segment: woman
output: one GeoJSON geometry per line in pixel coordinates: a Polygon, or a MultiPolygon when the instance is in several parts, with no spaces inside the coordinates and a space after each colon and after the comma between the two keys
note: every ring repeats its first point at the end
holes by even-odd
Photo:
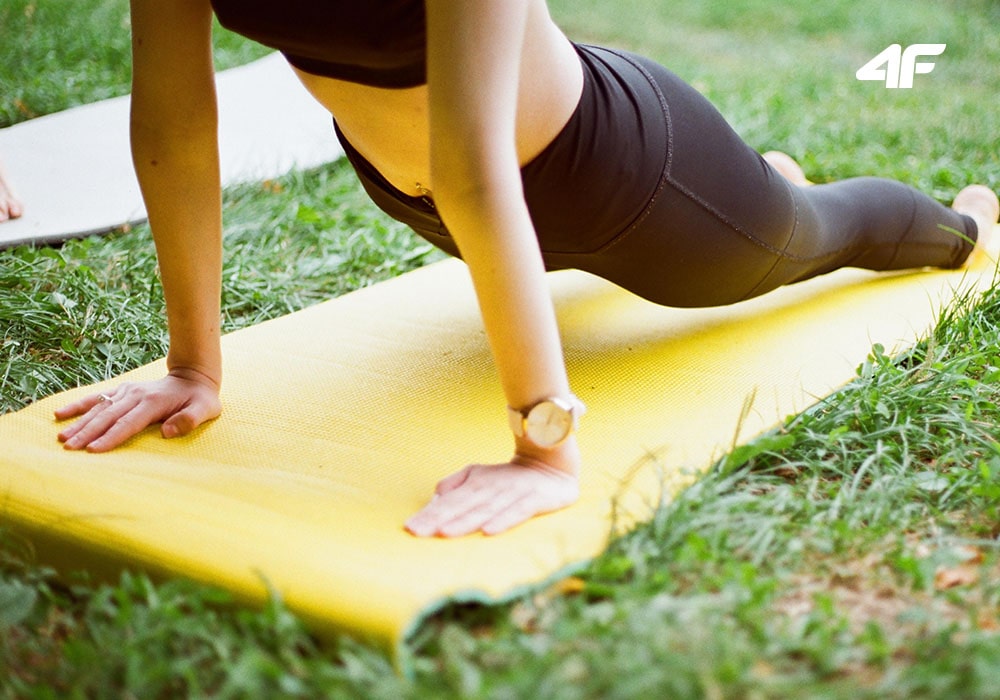
{"type": "MultiPolygon", "coordinates": [[[[163,437],[181,435],[220,414],[219,386],[223,377],[219,349],[221,217],[210,31],[213,8],[224,25],[284,51],[309,91],[335,116],[338,137],[372,198],[419,233],[468,262],[490,344],[510,410],[515,455],[506,464],[471,465],[440,482],[436,495],[406,526],[417,536],[499,532],[577,499],[580,463],[573,427],[582,408],[570,391],[544,272],[546,268],[582,267],[612,280],[658,303],[684,306],[726,304],[848,264],[876,269],[963,265],[977,239],[977,222],[897,183],[868,179],[801,189],[780,175],[742,142],[696,91],[645,58],[599,48],[573,46],[553,23],[543,0],[370,0],[370,3],[288,0],[133,0],[132,152],[158,250],[171,338],[167,377],[147,384],[123,385],[109,395],[89,396],[56,412],[58,418],[81,417],[59,434],[67,448],[107,451],[154,422],[162,422],[163,437]]],[[[995,196],[983,187],[962,193],[964,212],[979,218],[978,229],[995,219],[995,196]]],[[[773,158],[793,178],[800,178],[795,165],[773,158]]]]}

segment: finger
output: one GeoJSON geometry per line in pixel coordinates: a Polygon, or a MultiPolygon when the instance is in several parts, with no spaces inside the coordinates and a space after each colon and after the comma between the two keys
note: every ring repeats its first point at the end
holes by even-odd
{"type": "MultiPolygon", "coordinates": [[[[521,468],[512,472],[493,472],[476,475],[493,478],[475,490],[478,500],[464,503],[467,507],[463,510],[451,502],[448,510],[442,509],[437,512],[436,535],[448,537],[458,537],[480,531],[487,535],[500,534],[538,515],[561,509],[574,503],[579,498],[579,485],[575,478],[564,474],[547,474],[521,468]]],[[[448,499],[466,498],[471,490],[468,485],[449,494],[448,499]]]]}
{"type": "Polygon", "coordinates": [[[431,502],[404,523],[404,527],[412,534],[423,537],[436,536],[439,525],[451,516],[450,505],[449,501],[440,500],[465,484],[475,465],[470,465],[457,472],[452,474],[438,482],[435,489],[435,495],[431,502]]]}
{"type": "Polygon", "coordinates": [[[574,478],[567,481],[560,480],[549,483],[550,489],[533,489],[521,492],[521,498],[512,500],[507,508],[499,511],[491,518],[483,522],[481,529],[485,535],[495,535],[506,531],[536,516],[556,511],[571,505],[579,499],[579,484],[574,478]]]}
{"type": "Polygon", "coordinates": [[[483,521],[478,528],[486,535],[491,536],[500,534],[521,524],[533,517],[557,508],[542,507],[532,498],[528,496],[512,503],[505,509],[496,513],[493,517],[483,521]]]}
{"type": "Polygon", "coordinates": [[[104,432],[116,420],[118,413],[110,403],[101,402],[95,405],[71,425],[59,433],[59,439],[63,442],[66,449],[72,450],[84,448],[94,439],[104,432]]]}
{"type": "Polygon", "coordinates": [[[189,411],[176,414],[163,423],[161,427],[161,435],[165,438],[171,438],[183,436],[191,432],[200,422],[196,416],[189,411]]]}
{"type": "Polygon", "coordinates": [[[422,512],[415,526],[423,536],[459,537],[477,532],[488,522],[507,509],[514,503],[531,494],[511,483],[508,479],[504,479],[488,467],[479,467],[475,474],[476,479],[469,478],[458,488],[434,500],[422,512]]]}
{"type": "Polygon", "coordinates": [[[114,400],[109,394],[99,394],[86,397],[65,407],[62,412],[56,411],[56,417],[60,419],[70,418],[79,416],[79,419],[59,432],[58,439],[62,442],[67,442],[82,431],[99,415],[114,404],[114,400]]]}
{"type": "Polygon", "coordinates": [[[162,437],[171,438],[186,435],[205,422],[216,418],[220,412],[220,407],[217,403],[211,404],[204,402],[193,402],[189,406],[173,415],[164,422],[161,428],[162,437]]]}
{"type": "MultiPolygon", "coordinates": [[[[517,504],[525,500],[525,496],[515,492],[501,491],[494,494],[483,502],[439,524],[437,534],[444,537],[460,537],[482,531],[487,524],[499,518],[505,513],[515,510],[519,512],[525,508],[518,509],[517,504]]],[[[533,512],[521,518],[520,522],[530,517],[533,512]]]]}
{"type": "Polygon", "coordinates": [[[438,482],[435,491],[436,495],[444,495],[460,487],[466,482],[476,465],[470,465],[457,472],[452,474],[438,482]]]}
{"type": "Polygon", "coordinates": [[[106,400],[98,403],[72,426],[60,434],[67,434],[63,445],[70,450],[86,448],[105,433],[138,405],[139,401],[126,395],[118,401],[106,400]]]}
{"type": "Polygon", "coordinates": [[[93,453],[101,453],[109,451],[121,445],[142,431],[157,420],[157,414],[151,409],[137,401],[133,406],[108,425],[102,432],[84,446],[87,451],[93,453]]]}
{"type": "Polygon", "coordinates": [[[93,394],[84,397],[67,405],[56,409],[54,413],[57,420],[63,420],[82,415],[99,404],[107,402],[112,397],[108,394],[93,394]]]}
{"type": "Polygon", "coordinates": [[[86,451],[92,453],[102,453],[107,452],[121,445],[148,427],[149,422],[133,417],[131,412],[108,427],[106,431],[85,445],[86,451]]]}
{"type": "Polygon", "coordinates": [[[426,506],[406,522],[405,526],[414,536],[429,537],[441,534],[441,528],[448,523],[458,519],[470,511],[489,503],[489,497],[487,493],[466,485],[465,487],[442,496],[437,496],[426,506]]]}

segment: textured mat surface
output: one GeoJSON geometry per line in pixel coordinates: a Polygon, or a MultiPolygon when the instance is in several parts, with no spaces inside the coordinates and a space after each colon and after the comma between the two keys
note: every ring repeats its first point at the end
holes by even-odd
{"type": "MultiPolygon", "coordinates": [[[[954,289],[990,281],[983,277],[938,272],[880,276],[847,270],[731,307],[683,311],[653,306],[582,272],[551,274],[574,389],[590,407],[580,429],[585,462],[581,503],[494,538],[419,541],[402,531],[401,522],[424,503],[437,480],[469,461],[499,460],[510,456],[503,398],[492,369],[466,270],[459,262],[446,261],[294,314],[225,337],[224,417],[188,438],[166,442],[152,429],[116,452],[99,456],[62,451],[51,410],[84,389],[47,399],[0,420],[0,519],[33,536],[43,560],[112,574],[121,563],[159,573],[178,574],[228,587],[250,602],[264,598],[268,583],[319,632],[344,629],[393,649],[423,616],[448,599],[499,600],[565,572],[598,554],[607,543],[613,503],[623,521],[646,518],[662,494],[684,484],[734,443],[763,431],[849,380],[875,341],[899,349],[929,329],[954,289]]],[[[157,363],[131,373],[130,378],[159,376],[163,368],[157,363]]]]}
{"type": "MultiPolygon", "coordinates": [[[[0,157],[25,208],[24,217],[0,224],[0,248],[33,241],[52,242],[108,231],[146,218],[130,158],[128,128],[129,100],[128,96],[86,105],[0,130],[0,157]]],[[[294,168],[316,167],[343,154],[333,134],[330,115],[309,96],[279,54],[273,54],[255,62],[217,74],[220,117],[220,153],[223,183],[228,184],[276,177],[294,168]]]]}

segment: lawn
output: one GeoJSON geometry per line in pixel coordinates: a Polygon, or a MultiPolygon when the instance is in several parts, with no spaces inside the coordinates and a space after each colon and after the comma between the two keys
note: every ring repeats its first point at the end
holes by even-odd
{"type": "MultiPolygon", "coordinates": [[[[1000,292],[947,309],[932,336],[899,358],[874,347],[852,384],[730,457],[587,567],[569,595],[545,590],[500,607],[450,606],[421,627],[409,643],[415,659],[410,677],[399,677],[382,653],[350,638],[316,641],[277,599],[260,611],[235,607],[224,593],[179,580],[154,584],[135,572],[113,586],[92,584],[82,572],[66,583],[33,561],[31,543],[0,530],[0,697],[337,697],[992,698],[1000,696],[1000,329],[1000,292]]],[[[886,2],[719,0],[675,4],[652,0],[558,0],[552,10],[573,38],[638,50],[662,61],[711,98],[752,146],[792,152],[816,182],[869,173],[896,177],[947,201],[970,180],[1000,189],[1000,114],[990,96],[1000,95],[1000,5],[994,0],[886,2]],[[909,91],[855,79],[855,71],[890,43],[947,43],[947,49],[909,91]]],[[[142,227],[49,249],[26,246],[0,253],[0,411],[9,411],[67,387],[111,376],[162,355],[166,342],[149,230],[142,227]]],[[[337,164],[226,192],[225,324],[232,331],[400,273],[439,255],[369,205],[348,168],[337,164]]],[[[0,7],[0,126],[128,91],[127,4],[124,0],[6,1],[0,7]]],[[[216,48],[220,66],[236,65],[261,54],[246,42],[220,31],[216,48]]]]}

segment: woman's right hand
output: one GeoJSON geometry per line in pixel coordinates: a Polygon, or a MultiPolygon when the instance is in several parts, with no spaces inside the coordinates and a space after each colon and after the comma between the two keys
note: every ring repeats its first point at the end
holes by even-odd
{"type": "Polygon", "coordinates": [[[55,411],[56,420],[79,418],[59,433],[58,437],[66,449],[97,453],[112,450],[154,423],[162,423],[161,434],[165,439],[187,434],[203,423],[217,417],[221,412],[218,383],[196,370],[177,368],[161,379],[147,382],[122,384],[108,393],[89,395],[55,411]]]}

